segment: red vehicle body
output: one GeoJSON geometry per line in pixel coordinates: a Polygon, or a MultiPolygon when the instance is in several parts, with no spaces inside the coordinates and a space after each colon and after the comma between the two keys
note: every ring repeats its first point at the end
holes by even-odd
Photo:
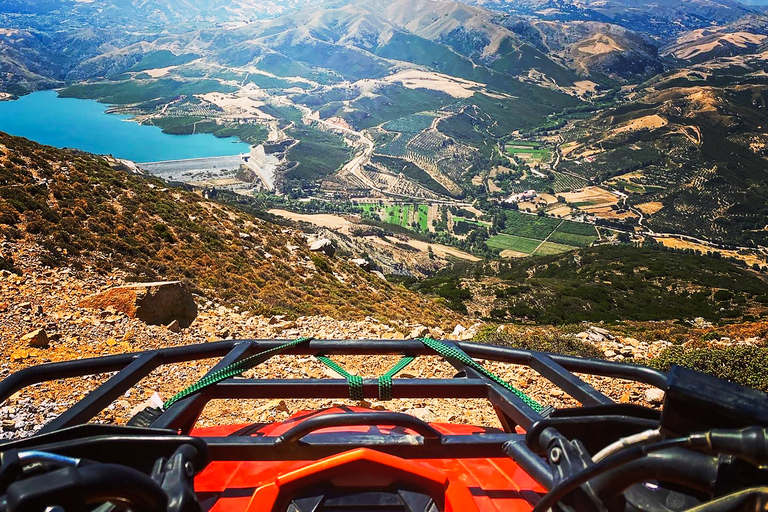
{"type": "MultiPolygon", "coordinates": [[[[299,489],[312,485],[355,491],[391,488],[395,486],[413,486],[438,499],[443,497],[445,511],[488,512],[526,512],[532,509],[537,497],[547,491],[508,457],[453,459],[404,459],[366,448],[356,448],[320,460],[282,461],[228,461],[212,462],[195,479],[195,491],[206,509],[212,512],[257,512],[279,510],[287,506],[285,500],[299,489]]],[[[315,415],[338,413],[352,414],[369,411],[351,406],[350,408],[297,412],[284,422],[269,424],[248,435],[276,437],[284,433],[293,425],[315,415]]],[[[384,424],[374,426],[334,427],[319,430],[315,433],[375,432],[381,435],[388,435],[399,427],[384,424]]],[[[431,425],[443,434],[480,435],[490,432],[487,428],[463,425],[435,423],[431,425]]],[[[248,425],[229,425],[192,430],[191,435],[209,437],[230,436],[248,425]]]]}

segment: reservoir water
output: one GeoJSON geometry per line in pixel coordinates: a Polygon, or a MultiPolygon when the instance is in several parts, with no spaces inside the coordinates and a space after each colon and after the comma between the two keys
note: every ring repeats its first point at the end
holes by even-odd
{"type": "Polygon", "coordinates": [[[106,114],[108,106],[94,101],[59,97],[56,92],[51,90],[32,93],[17,100],[0,102],[0,130],[10,134],[25,137],[40,143],[52,146],[74,148],[97,154],[107,154],[137,162],[152,162],[236,155],[249,152],[249,146],[235,138],[217,138],[209,134],[181,135],[164,134],[159,127],[142,125],[128,121],[129,116],[106,114]]]}

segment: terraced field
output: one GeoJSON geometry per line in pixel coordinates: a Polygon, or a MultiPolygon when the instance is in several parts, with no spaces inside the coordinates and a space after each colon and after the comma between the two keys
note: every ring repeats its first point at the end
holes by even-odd
{"type": "Polygon", "coordinates": [[[545,191],[551,188],[554,193],[558,194],[562,192],[575,190],[583,188],[590,183],[585,179],[575,176],[555,171],[551,171],[554,176],[554,180],[533,176],[529,176],[517,183],[508,186],[509,192],[514,194],[523,192],[527,190],[545,191]]]}
{"type": "Polygon", "coordinates": [[[383,129],[397,134],[396,138],[378,150],[380,154],[399,157],[406,155],[406,147],[410,141],[420,133],[430,127],[435,117],[427,114],[414,114],[409,116],[403,117],[389,122],[382,125],[383,129]]]}

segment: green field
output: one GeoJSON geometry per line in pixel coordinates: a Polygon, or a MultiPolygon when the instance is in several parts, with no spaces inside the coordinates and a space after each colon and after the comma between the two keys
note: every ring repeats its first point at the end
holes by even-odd
{"type": "Polygon", "coordinates": [[[596,235],[589,236],[563,232],[557,229],[548,239],[548,242],[551,242],[573,246],[583,247],[590,245],[593,241],[597,239],[596,235]]]}
{"type": "Polygon", "coordinates": [[[548,236],[561,224],[561,220],[551,218],[525,214],[515,211],[507,211],[506,214],[505,226],[502,230],[503,233],[528,238],[543,240],[548,236]]]}
{"type": "Polygon", "coordinates": [[[533,254],[541,243],[541,241],[507,234],[500,234],[488,239],[487,244],[490,248],[502,250],[511,250],[527,254],[533,254]]]}
{"type": "Polygon", "coordinates": [[[596,237],[597,233],[594,225],[590,224],[568,221],[564,221],[557,229],[558,232],[569,233],[586,236],[596,237]]]}
{"type": "Polygon", "coordinates": [[[374,216],[387,223],[398,225],[405,228],[424,232],[428,231],[428,215],[429,205],[402,204],[385,206],[371,205],[364,205],[360,206],[361,211],[366,214],[374,216]],[[412,222],[417,222],[417,228],[414,228],[412,222]]]}
{"type": "Polygon", "coordinates": [[[488,242],[488,246],[492,248],[513,250],[529,254],[544,255],[555,254],[579,247],[589,246],[592,242],[598,238],[596,229],[593,225],[525,214],[515,211],[508,211],[502,234],[492,238],[488,242]],[[547,241],[537,251],[536,248],[543,240],[547,241]],[[535,245],[531,246],[535,241],[535,245]]]}
{"type": "Polygon", "coordinates": [[[562,244],[580,247],[585,247],[589,245],[598,238],[596,229],[594,225],[568,221],[564,221],[550,236],[547,242],[553,242],[557,244],[562,244]]]}
{"type": "Polygon", "coordinates": [[[418,205],[418,221],[420,230],[425,232],[428,231],[428,217],[429,205],[418,205]]]}
{"type": "Polygon", "coordinates": [[[475,225],[479,227],[489,227],[491,224],[487,222],[478,221],[473,219],[469,219],[464,217],[459,217],[453,216],[452,219],[454,223],[459,222],[464,222],[466,223],[475,225]]]}
{"type": "Polygon", "coordinates": [[[539,143],[527,141],[520,141],[506,144],[505,149],[508,154],[513,156],[520,155],[529,155],[535,159],[544,160],[550,157],[552,151],[548,148],[544,147],[539,143]]]}
{"type": "Polygon", "coordinates": [[[559,254],[565,252],[573,250],[574,248],[573,246],[557,244],[558,243],[544,242],[538,249],[535,253],[535,255],[540,256],[559,254]]]}

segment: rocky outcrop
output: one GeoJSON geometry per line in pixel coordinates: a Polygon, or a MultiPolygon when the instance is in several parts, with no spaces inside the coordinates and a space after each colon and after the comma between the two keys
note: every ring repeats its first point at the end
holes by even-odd
{"type": "Polygon", "coordinates": [[[80,303],[81,307],[100,309],[112,308],[132,318],[136,318],[150,325],[168,325],[173,324],[181,328],[189,327],[197,316],[197,306],[193,297],[181,281],[169,282],[142,283],[114,288],[88,297],[80,303]]]}

